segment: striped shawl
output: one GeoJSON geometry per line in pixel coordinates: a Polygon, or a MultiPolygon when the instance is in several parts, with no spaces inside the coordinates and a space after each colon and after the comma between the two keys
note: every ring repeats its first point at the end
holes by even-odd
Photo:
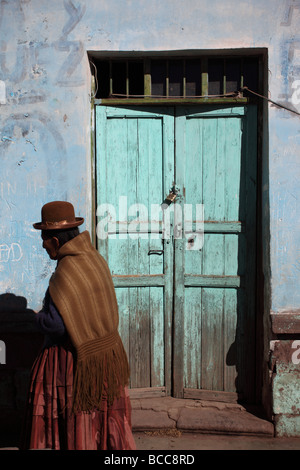
{"type": "Polygon", "coordinates": [[[120,337],[118,333],[118,308],[114,286],[110,272],[105,260],[92,245],[89,233],[84,231],[61,247],[58,254],[58,262],[57,267],[50,280],[49,287],[50,294],[63,319],[71,341],[76,351],[76,363],[73,396],[73,411],[91,411],[100,407],[103,393],[105,393],[110,403],[119,395],[120,388],[126,385],[129,380],[129,367],[127,357],[120,337]]]}

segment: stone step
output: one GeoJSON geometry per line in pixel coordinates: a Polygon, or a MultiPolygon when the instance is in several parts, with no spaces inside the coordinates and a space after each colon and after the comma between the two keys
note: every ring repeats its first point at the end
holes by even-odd
{"type": "Polygon", "coordinates": [[[206,402],[198,400],[181,400],[170,397],[146,399],[132,400],[132,426],[134,432],[141,431],[147,431],[163,429],[177,429],[186,432],[241,435],[274,436],[274,427],[271,422],[248,411],[242,405],[216,402],[206,402]]]}

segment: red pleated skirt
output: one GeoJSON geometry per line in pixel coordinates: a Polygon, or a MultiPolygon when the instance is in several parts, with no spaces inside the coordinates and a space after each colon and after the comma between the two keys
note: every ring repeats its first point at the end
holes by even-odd
{"type": "Polygon", "coordinates": [[[72,347],[57,345],[43,349],[34,364],[32,370],[22,438],[20,448],[25,449],[81,450],[132,450],[136,449],[131,427],[131,406],[127,388],[122,388],[120,398],[114,400],[113,404],[109,406],[104,393],[101,409],[88,413],[82,412],[73,414],[72,409],[73,377],[73,356],[72,347]]]}

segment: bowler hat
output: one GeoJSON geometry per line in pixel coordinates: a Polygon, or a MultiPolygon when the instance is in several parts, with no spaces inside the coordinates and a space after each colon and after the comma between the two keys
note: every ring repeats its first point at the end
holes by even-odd
{"type": "Polygon", "coordinates": [[[54,201],[46,204],[42,207],[41,213],[42,221],[34,224],[33,225],[34,228],[40,230],[53,230],[66,229],[76,227],[80,225],[84,222],[84,218],[79,217],[75,217],[74,207],[71,203],[63,201],[54,201]]]}

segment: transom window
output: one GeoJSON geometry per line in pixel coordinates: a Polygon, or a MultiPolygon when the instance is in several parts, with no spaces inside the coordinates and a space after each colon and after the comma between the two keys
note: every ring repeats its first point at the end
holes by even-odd
{"type": "Polygon", "coordinates": [[[195,57],[181,58],[173,57],[167,58],[163,57],[145,58],[98,58],[90,55],[91,70],[96,82],[95,99],[136,99],[141,100],[149,98],[177,98],[181,99],[207,97],[228,98],[238,94],[239,98],[244,96],[241,90],[245,85],[254,92],[259,92],[259,56],[233,57],[195,57]]]}

